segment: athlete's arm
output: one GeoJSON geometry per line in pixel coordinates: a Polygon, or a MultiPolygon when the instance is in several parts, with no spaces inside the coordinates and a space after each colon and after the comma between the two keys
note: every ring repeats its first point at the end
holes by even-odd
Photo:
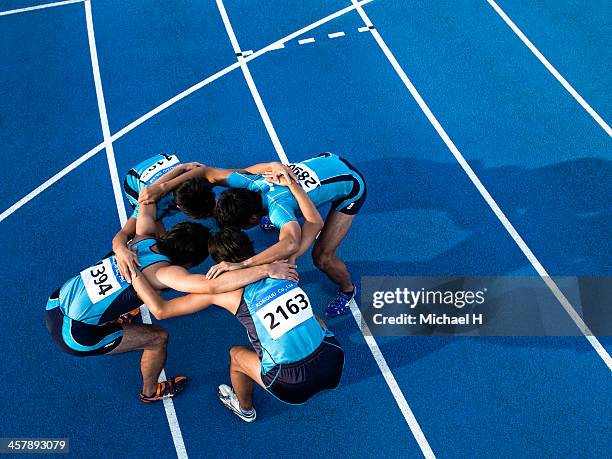
{"type": "Polygon", "coordinates": [[[161,320],[173,317],[185,315],[197,312],[206,308],[212,304],[226,304],[230,299],[230,293],[212,294],[190,294],[169,300],[164,300],[154,288],[153,288],[144,275],[137,270],[132,271],[133,280],[132,285],[139,297],[148,308],[157,320],[161,320]]]}
{"type": "MultiPolygon", "coordinates": [[[[156,210],[156,205],[154,201],[152,204],[141,204],[139,207],[135,231],[136,236],[146,237],[155,236],[157,233],[156,210]]],[[[141,190],[140,194],[142,194],[141,190]]]]}
{"type": "Polygon", "coordinates": [[[136,219],[132,218],[129,218],[126,223],[113,238],[112,243],[112,249],[115,255],[119,269],[124,279],[131,283],[130,268],[134,268],[141,265],[140,264],[137,254],[127,246],[128,241],[134,237],[136,233],[136,219]]]}
{"type": "Polygon", "coordinates": [[[225,274],[214,279],[207,279],[205,275],[191,273],[184,268],[179,266],[166,266],[158,268],[154,275],[158,281],[170,288],[181,292],[192,293],[212,294],[223,293],[239,289],[249,284],[268,277],[278,279],[283,279],[297,281],[298,277],[295,265],[284,262],[271,263],[225,273],[225,274]]]}
{"type": "Polygon", "coordinates": [[[227,178],[234,172],[246,172],[245,170],[239,169],[222,169],[202,165],[169,180],[161,183],[157,182],[143,189],[140,193],[139,198],[139,202],[145,204],[155,202],[165,195],[174,190],[183,183],[195,178],[201,178],[214,185],[220,185],[225,186],[227,178]]]}
{"type": "Polygon", "coordinates": [[[289,173],[289,169],[285,168],[280,174],[273,172],[264,174],[267,180],[282,186],[287,186],[293,195],[297,202],[305,221],[301,229],[301,238],[298,250],[289,258],[292,263],[300,256],[308,250],[323,227],[324,222],[318,210],[306,192],[294,178],[289,173]]]}
{"type": "Polygon", "coordinates": [[[215,279],[223,273],[262,265],[275,262],[281,260],[287,260],[297,252],[300,246],[301,234],[301,229],[298,221],[289,221],[282,226],[279,235],[279,241],[265,250],[242,262],[238,263],[227,262],[223,261],[211,267],[206,275],[206,279],[215,279]]]}
{"type": "Polygon", "coordinates": [[[167,182],[198,167],[202,167],[203,165],[199,163],[195,162],[190,162],[192,163],[187,163],[181,164],[175,167],[164,174],[156,180],[155,179],[155,184],[162,184],[167,182]]]}

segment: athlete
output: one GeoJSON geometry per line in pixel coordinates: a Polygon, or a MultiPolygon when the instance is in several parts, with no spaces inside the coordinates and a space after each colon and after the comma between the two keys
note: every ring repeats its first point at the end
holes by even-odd
{"type": "MultiPolygon", "coordinates": [[[[235,346],[230,349],[230,373],[231,387],[224,384],[219,386],[219,400],[247,423],[256,420],[256,412],[252,401],[253,381],[285,403],[301,404],[317,393],[327,389],[334,389],[339,385],[344,363],[344,353],[339,343],[321,320],[314,315],[308,295],[294,281],[263,279],[231,292],[220,294],[192,294],[166,301],[153,289],[145,277],[135,271],[133,275],[133,287],[152,309],[169,317],[192,313],[204,309],[213,303],[231,312],[245,327],[253,349],[243,346],[235,346]]],[[[225,228],[211,238],[209,245],[210,255],[218,262],[226,261],[237,263],[254,256],[253,245],[244,232],[236,229],[225,228]]],[[[296,256],[300,255],[308,249],[323,223],[311,201],[309,209],[300,206],[304,213],[306,229],[296,256]]],[[[310,201],[298,185],[297,187],[303,194],[300,201],[310,201]]]]}
{"type": "MultiPolygon", "coordinates": [[[[85,356],[122,353],[142,349],[141,368],[143,383],[140,399],[147,403],[172,397],[182,390],[187,380],[186,376],[178,376],[159,383],[157,381],[165,362],[168,334],[161,326],[132,324],[131,315],[135,315],[142,301],[131,286],[119,271],[116,257],[112,253],[95,264],[80,272],[52,294],[46,306],[46,317],[47,327],[57,345],[65,352],[77,356],[85,356]]],[[[137,251],[140,259],[140,267],[136,268],[131,265],[132,275],[137,272],[151,284],[156,291],[171,288],[184,292],[215,293],[230,291],[266,277],[275,277],[283,279],[296,279],[295,271],[286,263],[279,263],[228,273],[212,282],[203,275],[191,274],[186,268],[200,264],[208,255],[207,243],[210,231],[202,225],[192,222],[179,223],[163,236],[157,239],[153,238],[157,228],[155,205],[140,206],[136,227],[136,236],[131,245],[131,249],[137,251]]],[[[153,308],[152,313],[158,319],[164,318],[153,308]]]]}
{"type": "MultiPolygon", "coordinates": [[[[138,265],[138,255],[128,248],[128,242],[135,236],[136,222],[139,210],[138,197],[143,188],[154,183],[162,184],[202,165],[198,163],[181,163],[176,155],[158,154],[138,164],[129,171],[124,180],[124,191],[132,210],[132,214],[123,227],[114,237],[112,244],[120,272],[126,280],[130,281],[130,271],[127,264],[138,265]]],[[[193,178],[182,183],[173,193],[169,193],[157,202],[157,211],[156,215],[157,225],[156,236],[162,236],[165,231],[162,220],[181,211],[189,217],[196,219],[208,218],[212,215],[215,203],[215,196],[209,183],[200,178],[193,178]]]]}
{"type": "Polygon", "coordinates": [[[215,185],[222,185],[231,188],[222,193],[215,207],[215,215],[220,225],[244,228],[250,228],[259,222],[262,215],[268,215],[273,225],[279,229],[279,242],[260,253],[240,263],[221,263],[212,267],[208,274],[211,279],[225,271],[247,267],[282,259],[290,259],[298,249],[302,235],[298,221],[299,207],[294,196],[282,187],[275,186],[274,181],[290,170],[292,177],[298,179],[302,187],[317,207],[332,203],[322,231],[316,242],[312,254],[315,265],[339,286],[338,294],[331,300],[325,311],[328,317],[334,317],[347,311],[356,294],[356,289],[345,264],[337,255],[337,249],[347,233],[355,216],[365,202],[367,192],[364,177],[343,158],[329,152],[313,158],[286,166],[276,162],[257,164],[241,171],[220,169],[204,166],[168,181],[161,186],[151,186],[143,196],[145,202],[158,198],[190,178],[200,177],[215,185]]]}

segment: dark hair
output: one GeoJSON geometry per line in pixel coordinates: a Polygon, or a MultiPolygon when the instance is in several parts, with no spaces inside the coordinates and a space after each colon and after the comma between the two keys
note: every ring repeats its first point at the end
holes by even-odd
{"type": "Polygon", "coordinates": [[[157,246],[161,254],[167,256],[170,260],[172,264],[183,266],[189,265],[194,266],[198,265],[204,261],[208,255],[208,243],[210,236],[210,230],[203,225],[195,222],[181,222],[172,227],[163,237],[157,239],[157,246]]]}
{"type": "Polygon", "coordinates": [[[261,214],[263,208],[262,199],[259,193],[244,189],[237,188],[227,190],[222,193],[217,202],[215,210],[215,216],[218,223],[221,227],[233,227],[242,228],[247,227],[252,216],[261,214]]]}
{"type": "Polygon", "coordinates": [[[210,238],[208,248],[211,256],[217,263],[224,261],[238,263],[254,256],[255,252],[252,242],[244,231],[234,228],[223,228],[210,238]]]}
{"type": "Polygon", "coordinates": [[[174,199],[177,206],[187,215],[193,218],[200,219],[211,217],[213,213],[215,205],[215,195],[209,182],[201,178],[194,178],[181,184],[174,192],[174,199]]]}

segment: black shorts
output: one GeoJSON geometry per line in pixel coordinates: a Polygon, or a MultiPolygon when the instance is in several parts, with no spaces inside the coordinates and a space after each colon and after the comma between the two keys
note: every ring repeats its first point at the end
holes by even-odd
{"type": "Polygon", "coordinates": [[[340,157],[338,158],[352,171],[352,175],[350,177],[353,182],[353,187],[348,195],[336,201],[332,201],[331,208],[334,210],[347,215],[356,215],[364,204],[367,196],[367,189],[365,180],[362,174],[345,159],[340,157]]]}
{"type": "Polygon", "coordinates": [[[52,296],[49,300],[46,312],[46,326],[53,339],[60,349],[69,354],[77,356],[82,356],[103,355],[109,353],[121,343],[123,335],[123,330],[121,325],[117,323],[109,323],[101,326],[88,324],[70,319],[63,314],[57,305],[58,300],[52,296]]]}
{"type": "Polygon", "coordinates": [[[264,375],[262,375],[262,379],[268,391],[283,402],[291,404],[302,404],[316,394],[324,390],[337,388],[341,379],[344,363],[344,351],[335,337],[326,337],[318,348],[307,357],[297,362],[289,364],[280,364],[275,366],[264,375]]]}

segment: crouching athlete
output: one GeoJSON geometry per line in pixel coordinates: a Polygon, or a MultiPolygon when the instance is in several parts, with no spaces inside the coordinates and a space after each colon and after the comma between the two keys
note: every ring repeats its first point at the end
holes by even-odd
{"type": "MultiPolygon", "coordinates": [[[[64,352],[77,356],[87,356],[122,353],[142,349],[141,367],[143,386],[139,399],[148,403],[172,397],[182,390],[187,380],[186,376],[177,376],[159,383],[157,381],[165,362],[168,334],[165,329],[157,325],[131,323],[130,314],[135,315],[143,302],[131,285],[120,273],[115,255],[111,253],[96,264],[85,269],[69,280],[51,295],[46,306],[46,317],[47,327],[54,341],[64,352]]],[[[136,236],[130,248],[138,252],[141,267],[130,269],[147,279],[156,291],[171,288],[184,292],[215,293],[231,291],[258,280],[271,276],[293,279],[296,273],[286,262],[263,266],[259,269],[245,269],[219,278],[219,282],[211,282],[202,275],[188,273],[187,268],[200,264],[208,255],[209,229],[197,223],[189,222],[179,223],[165,235],[157,239],[152,237],[156,230],[155,205],[141,207],[136,228],[136,236]]],[[[152,308],[153,315],[159,320],[165,317],[152,308]]]]}
{"type": "MultiPolygon", "coordinates": [[[[133,284],[135,289],[151,308],[170,317],[192,313],[215,304],[231,312],[245,327],[253,349],[243,346],[233,346],[230,351],[230,373],[231,387],[224,384],[219,387],[219,400],[247,423],[256,420],[256,412],[252,403],[253,381],[282,401],[292,404],[302,404],[320,391],[337,388],[340,382],[344,363],[344,353],[339,343],[321,320],[313,314],[311,303],[305,291],[301,289],[295,280],[263,279],[231,292],[220,294],[192,294],[166,301],[153,289],[145,277],[135,272],[133,284]]],[[[209,250],[214,260],[238,263],[255,255],[253,245],[244,232],[236,229],[225,228],[210,239],[209,250]]],[[[306,221],[301,245],[297,254],[301,255],[309,248],[323,223],[314,205],[310,202],[311,208],[306,210],[300,205],[306,221]],[[314,212],[319,219],[311,218],[314,212]]]]}

